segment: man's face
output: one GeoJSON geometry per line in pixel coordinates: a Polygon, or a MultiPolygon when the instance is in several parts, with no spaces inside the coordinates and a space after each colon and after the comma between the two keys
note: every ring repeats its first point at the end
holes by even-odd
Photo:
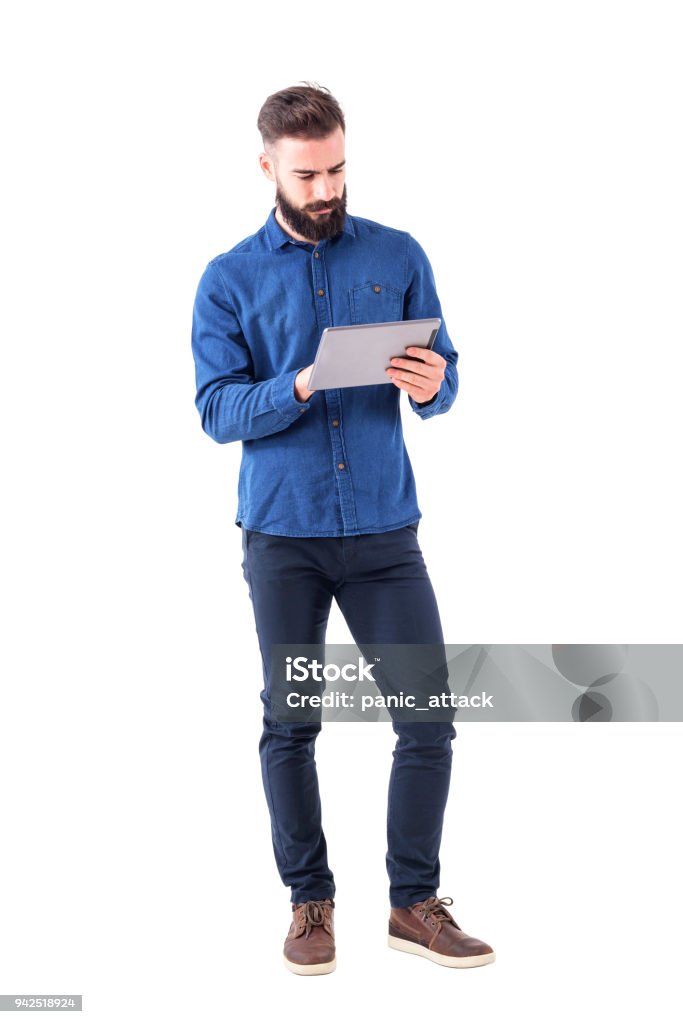
{"type": "Polygon", "coordinates": [[[261,166],[267,177],[276,183],[276,203],[282,217],[293,233],[313,242],[334,237],[342,230],[346,213],[345,158],[345,136],[339,126],[334,133],[323,139],[282,138],[269,147],[270,152],[261,154],[261,166]]]}

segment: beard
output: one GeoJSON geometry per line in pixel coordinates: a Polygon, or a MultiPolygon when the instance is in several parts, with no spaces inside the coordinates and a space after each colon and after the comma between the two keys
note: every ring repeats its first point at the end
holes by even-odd
{"type": "Polygon", "coordinates": [[[330,207],[332,212],[318,216],[314,216],[291,204],[278,183],[276,190],[276,202],[283,218],[296,234],[303,236],[312,242],[316,242],[334,237],[342,231],[346,215],[347,191],[345,183],[341,199],[332,199],[327,205],[321,202],[313,205],[312,209],[330,207]]]}

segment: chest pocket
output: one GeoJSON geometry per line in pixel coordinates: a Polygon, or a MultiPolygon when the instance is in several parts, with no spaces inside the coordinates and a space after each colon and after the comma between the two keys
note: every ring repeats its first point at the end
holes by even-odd
{"type": "Polygon", "coordinates": [[[403,291],[379,281],[373,281],[350,289],[351,324],[356,324],[398,321],[403,319],[403,291]]]}

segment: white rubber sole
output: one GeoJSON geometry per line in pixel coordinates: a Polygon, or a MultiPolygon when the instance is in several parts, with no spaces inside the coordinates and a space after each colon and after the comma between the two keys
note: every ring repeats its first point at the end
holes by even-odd
{"type": "Polygon", "coordinates": [[[389,935],[388,942],[390,948],[424,957],[439,965],[454,968],[469,968],[481,966],[495,961],[495,952],[465,957],[450,957],[433,951],[419,944],[389,935]]]}
{"type": "Polygon", "coordinates": [[[336,958],[331,961],[323,963],[306,965],[294,963],[283,956],[284,962],[288,970],[295,974],[305,976],[312,976],[328,974],[333,972],[336,968],[336,958]]]}

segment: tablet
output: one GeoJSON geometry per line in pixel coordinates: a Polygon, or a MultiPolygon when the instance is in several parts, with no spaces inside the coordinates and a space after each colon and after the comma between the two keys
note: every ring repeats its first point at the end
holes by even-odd
{"type": "Polygon", "coordinates": [[[319,390],[376,384],[392,384],[392,379],[384,372],[390,365],[391,357],[416,358],[406,356],[405,349],[410,346],[432,348],[441,323],[440,317],[399,321],[324,328],[319,344],[314,364],[307,385],[310,390],[319,390]]]}

